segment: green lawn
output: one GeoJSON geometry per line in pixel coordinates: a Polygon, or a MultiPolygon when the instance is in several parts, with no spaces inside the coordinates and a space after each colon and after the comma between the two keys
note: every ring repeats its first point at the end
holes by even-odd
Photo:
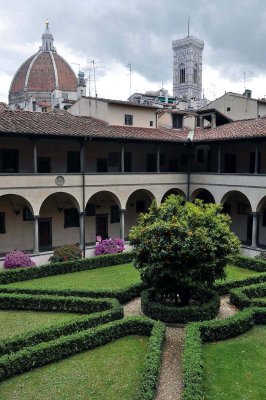
{"type": "Polygon", "coordinates": [[[149,338],[141,336],[129,336],[117,340],[101,347],[78,354],[61,361],[28,372],[10,379],[0,384],[1,399],[10,400],[71,400],[75,399],[90,400],[133,400],[135,392],[141,378],[141,372],[144,362],[149,338]]]}
{"type": "Polygon", "coordinates": [[[258,274],[258,272],[243,268],[239,267],[229,264],[226,268],[226,280],[234,280],[247,278],[247,277],[258,274]]]}
{"type": "Polygon", "coordinates": [[[266,326],[255,326],[252,330],[236,338],[218,342],[205,344],[203,353],[204,359],[204,391],[205,395],[204,399],[209,400],[259,400],[266,399],[266,326]]]}
{"type": "Polygon", "coordinates": [[[0,339],[9,339],[14,336],[20,334],[26,333],[39,328],[40,327],[48,327],[57,323],[68,321],[75,319],[79,317],[84,319],[84,315],[73,313],[48,312],[36,311],[26,311],[0,310],[0,339]]]}
{"type": "Polygon", "coordinates": [[[105,290],[120,289],[133,284],[140,282],[139,273],[131,264],[126,264],[108,267],[65,274],[30,280],[28,281],[12,283],[7,286],[10,287],[29,288],[36,289],[77,289],[94,291],[95,290],[105,290]]]}

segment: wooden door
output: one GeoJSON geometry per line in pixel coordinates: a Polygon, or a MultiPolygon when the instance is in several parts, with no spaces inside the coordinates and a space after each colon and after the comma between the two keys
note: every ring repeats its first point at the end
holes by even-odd
{"type": "Polygon", "coordinates": [[[108,216],[106,215],[96,215],[96,236],[101,236],[102,239],[104,239],[108,238],[108,216]]]}
{"type": "Polygon", "coordinates": [[[39,222],[39,245],[40,249],[50,249],[52,246],[52,219],[50,218],[46,218],[44,219],[40,219],[39,222]]]}

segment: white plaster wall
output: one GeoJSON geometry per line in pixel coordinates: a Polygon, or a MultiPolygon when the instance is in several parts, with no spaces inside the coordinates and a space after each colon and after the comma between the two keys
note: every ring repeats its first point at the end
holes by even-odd
{"type": "Polygon", "coordinates": [[[69,112],[74,115],[79,116],[90,116],[108,122],[108,106],[107,102],[99,100],[91,99],[83,97],[82,98],[78,100],[75,104],[72,105],[68,111],[69,112]]]}
{"type": "Polygon", "coordinates": [[[253,118],[257,118],[257,100],[253,99],[248,99],[244,97],[240,96],[232,95],[234,94],[227,93],[227,94],[210,103],[207,108],[215,108],[222,113],[228,117],[234,120],[246,119],[253,118]],[[231,109],[230,111],[226,111],[229,106],[231,109]]]}
{"type": "Polygon", "coordinates": [[[120,105],[116,104],[108,104],[108,117],[110,125],[114,125],[125,126],[125,114],[133,115],[133,127],[138,127],[149,128],[153,129],[156,128],[156,114],[157,108],[151,109],[133,106],[120,105]],[[154,122],[153,123],[153,127],[150,126],[150,121],[154,122]]]}
{"type": "Polygon", "coordinates": [[[20,212],[17,216],[14,211],[14,206],[8,197],[0,197],[0,212],[5,212],[5,220],[6,234],[0,234],[0,253],[5,253],[11,251],[15,249],[26,250],[33,250],[33,233],[34,225],[33,221],[23,221],[23,217],[22,208],[26,203],[21,202],[21,207],[19,207],[20,212]]]}

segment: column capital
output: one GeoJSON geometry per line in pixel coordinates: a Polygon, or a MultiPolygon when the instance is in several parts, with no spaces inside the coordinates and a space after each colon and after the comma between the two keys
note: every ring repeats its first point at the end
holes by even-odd
{"type": "Polygon", "coordinates": [[[126,211],[126,209],[122,209],[121,207],[120,211],[121,213],[125,213],[126,211]]]}
{"type": "Polygon", "coordinates": [[[81,211],[83,212],[79,212],[79,216],[81,216],[81,217],[85,215],[85,212],[81,211]]]}
{"type": "Polygon", "coordinates": [[[251,214],[253,217],[257,217],[259,214],[259,212],[255,211],[253,212],[252,210],[251,214]]]}
{"type": "Polygon", "coordinates": [[[34,215],[34,220],[39,220],[40,216],[38,215],[34,215]]]}

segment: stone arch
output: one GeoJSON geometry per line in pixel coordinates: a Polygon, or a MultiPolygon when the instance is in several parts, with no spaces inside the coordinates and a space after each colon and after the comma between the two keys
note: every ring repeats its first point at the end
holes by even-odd
{"type": "Polygon", "coordinates": [[[211,192],[206,189],[202,188],[198,188],[192,193],[190,197],[190,201],[193,202],[196,200],[194,199],[199,199],[203,201],[205,203],[214,203],[215,205],[215,201],[214,197],[211,192]]]}
{"type": "Polygon", "coordinates": [[[186,195],[181,189],[175,188],[171,188],[173,189],[170,189],[164,194],[162,198],[161,203],[163,203],[168,196],[172,194],[179,195],[180,195],[185,199],[186,199],[186,195]]]}
{"type": "Polygon", "coordinates": [[[231,228],[234,233],[236,233],[239,238],[243,244],[250,245],[252,240],[252,212],[251,203],[249,199],[245,194],[241,192],[236,190],[232,190],[224,194],[222,198],[221,203],[223,207],[224,212],[231,216],[231,228]]]}
{"type": "Polygon", "coordinates": [[[25,250],[31,252],[34,246],[33,239],[34,227],[33,208],[31,203],[23,196],[11,193],[9,194],[4,194],[0,196],[0,238],[1,248],[0,253],[4,254],[15,249],[25,250]]]}
{"type": "Polygon", "coordinates": [[[51,250],[52,248],[68,244],[81,244],[80,221],[80,207],[76,198],[71,194],[64,192],[54,192],[46,197],[41,204],[39,211],[39,247],[41,251],[51,250]]]}
{"type": "MultiPolygon", "coordinates": [[[[43,205],[48,199],[53,197],[57,198],[58,203],[60,204],[60,199],[62,199],[64,197],[70,201],[71,200],[80,213],[81,211],[81,207],[79,202],[76,197],[72,194],[66,191],[57,191],[59,192],[55,192],[51,193],[42,199],[41,200],[39,203],[38,213],[40,213],[41,209],[43,205]]],[[[62,200],[61,201],[62,203],[62,200]]]]}
{"type": "Polygon", "coordinates": [[[256,208],[256,212],[260,212],[265,205],[266,208],[266,195],[262,197],[258,203],[257,207],[256,208]]]}
{"type": "Polygon", "coordinates": [[[258,247],[265,249],[266,247],[266,196],[263,196],[258,203],[256,210],[257,231],[256,243],[258,247]]]}
{"type": "Polygon", "coordinates": [[[151,204],[153,200],[156,200],[155,195],[147,189],[139,189],[134,191],[129,195],[126,203],[125,216],[125,236],[127,239],[129,231],[132,226],[137,224],[138,218],[140,214],[147,211],[151,204]]]}
{"type": "Polygon", "coordinates": [[[100,190],[100,191],[93,193],[89,198],[86,204],[85,213],[85,242],[89,244],[95,243],[97,237],[102,239],[111,238],[117,238],[121,237],[121,204],[120,200],[116,194],[111,191],[104,190],[100,190]]]}

